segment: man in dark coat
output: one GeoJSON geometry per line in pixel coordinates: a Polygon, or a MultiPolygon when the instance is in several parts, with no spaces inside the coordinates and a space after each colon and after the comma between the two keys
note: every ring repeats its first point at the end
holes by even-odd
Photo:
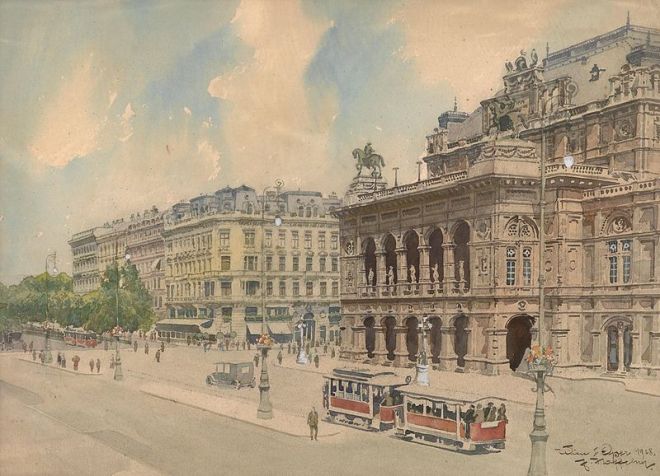
{"type": "Polygon", "coordinates": [[[137,340],[133,342],[134,353],[135,352],[137,352],[138,347],[138,343],[137,340]]]}
{"type": "Polygon", "coordinates": [[[149,345],[146,341],[144,347],[144,352],[147,356],[149,353],[149,345]]]}
{"type": "Polygon", "coordinates": [[[259,354],[256,354],[254,357],[254,363],[255,367],[258,367],[259,365],[259,354]]]}
{"type": "Polygon", "coordinates": [[[465,431],[465,435],[468,440],[470,437],[470,424],[474,422],[475,420],[475,409],[474,405],[471,405],[464,415],[464,420],[466,428],[465,431]]]}
{"type": "Polygon", "coordinates": [[[282,363],[283,357],[281,349],[278,353],[277,358],[279,365],[283,364],[282,363]]]}
{"type": "Polygon", "coordinates": [[[100,358],[97,358],[96,361],[96,367],[97,373],[100,373],[101,363],[100,358]]]}
{"type": "Polygon", "coordinates": [[[314,359],[314,363],[316,368],[319,368],[320,359],[318,354],[315,354],[314,359]]]}
{"type": "Polygon", "coordinates": [[[165,348],[165,346],[164,342],[161,341],[161,344],[160,349],[161,353],[164,352],[165,348]]]}
{"type": "Polygon", "coordinates": [[[90,373],[93,373],[94,369],[94,359],[92,359],[94,358],[90,359],[89,363],[90,369],[90,373]]]}
{"type": "Polygon", "coordinates": [[[157,363],[161,362],[160,361],[161,351],[159,350],[157,350],[155,356],[157,363]]]}
{"type": "Polygon", "coordinates": [[[309,413],[307,419],[307,423],[310,429],[310,440],[317,440],[318,430],[318,414],[314,406],[309,413]]]}

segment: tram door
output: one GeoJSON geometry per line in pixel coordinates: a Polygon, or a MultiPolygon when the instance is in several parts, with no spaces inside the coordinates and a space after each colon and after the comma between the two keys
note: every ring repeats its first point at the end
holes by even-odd
{"type": "Polygon", "coordinates": [[[615,325],[608,328],[608,344],[607,371],[614,371],[618,370],[619,365],[618,360],[618,330],[615,325]]]}

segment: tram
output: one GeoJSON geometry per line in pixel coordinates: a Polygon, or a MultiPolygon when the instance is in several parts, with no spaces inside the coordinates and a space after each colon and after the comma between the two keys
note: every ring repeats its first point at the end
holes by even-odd
{"type": "Polygon", "coordinates": [[[97,345],[98,341],[96,333],[82,329],[64,329],[64,339],[67,344],[74,346],[93,348],[97,345]]]}
{"type": "Polygon", "coordinates": [[[397,390],[402,398],[401,413],[397,415],[396,436],[402,439],[462,452],[483,452],[505,448],[507,419],[505,406],[495,398],[489,397],[470,401],[469,396],[447,395],[451,392],[432,389],[416,385],[409,385],[397,390]],[[478,418],[468,418],[468,411],[473,407],[471,413],[478,418]],[[485,420],[477,415],[484,415],[484,410],[487,416],[485,420]]]}

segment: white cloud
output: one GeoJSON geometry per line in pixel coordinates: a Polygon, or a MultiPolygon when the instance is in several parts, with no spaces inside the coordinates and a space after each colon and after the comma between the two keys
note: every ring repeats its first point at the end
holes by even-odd
{"type": "Polygon", "coordinates": [[[188,107],[184,107],[183,109],[184,113],[188,116],[191,116],[192,114],[191,110],[188,107]]]}
{"type": "Polygon", "coordinates": [[[221,156],[220,152],[216,150],[214,146],[205,140],[198,143],[197,150],[200,159],[206,164],[207,168],[211,169],[211,173],[208,178],[208,182],[214,180],[219,176],[221,169],[220,162],[221,156]]]}
{"type": "Polygon", "coordinates": [[[35,134],[28,148],[33,155],[44,165],[61,168],[77,157],[84,156],[97,149],[99,145],[99,135],[106,122],[107,102],[98,99],[103,96],[98,94],[100,75],[98,70],[93,63],[93,57],[89,56],[70,73],[70,79],[63,81],[62,85],[52,101],[44,106],[43,113],[35,134]]]}
{"type": "Polygon", "coordinates": [[[254,177],[255,185],[260,185],[276,177],[286,178],[287,170],[297,174],[303,171],[318,182],[307,182],[307,187],[319,186],[319,168],[308,167],[310,163],[326,163],[327,132],[338,109],[337,99],[330,93],[309,103],[304,78],[306,69],[317,48],[321,36],[329,27],[329,22],[322,23],[306,16],[296,1],[284,0],[277,2],[241,2],[233,20],[238,36],[255,51],[252,58],[234,69],[211,80],[208,87],[209,94],[226,102],[230,107],[223,125],[223,132],[233,161],[242,164],[246,174],[259,170],[259,175],[254,177]]]}

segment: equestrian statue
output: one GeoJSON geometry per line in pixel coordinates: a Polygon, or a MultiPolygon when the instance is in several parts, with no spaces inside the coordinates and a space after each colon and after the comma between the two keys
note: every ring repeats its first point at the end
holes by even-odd
{"type": "Polygon", "coordinates": [[[375,178],[382,178],[381,168],[385,165],[383,157],[380,155],[375,153],[370,142],[363,148],[365,149],[355,148],[352,153],[353,157],[357,160],[356,167],[358,171],[357,178],[361,175],[362,168],[365,167],[368,169],[372,170],[371,176],[375,178]]]}

